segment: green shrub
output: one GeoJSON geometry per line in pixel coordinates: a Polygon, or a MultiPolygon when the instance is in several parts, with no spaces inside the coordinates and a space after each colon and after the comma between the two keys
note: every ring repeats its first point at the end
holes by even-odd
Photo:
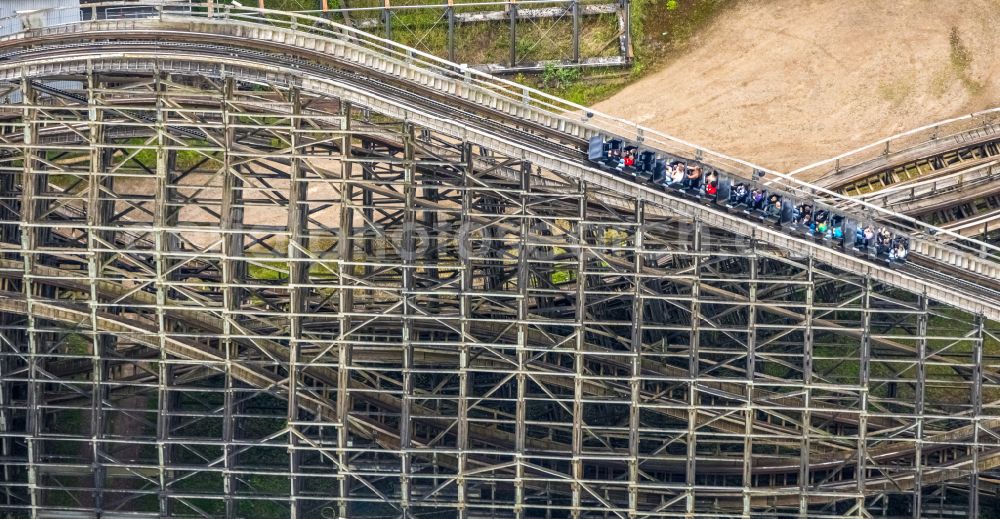
{"type": "Polygon", "coordinates": [[[581,71],[577,68],[565,68],[557,67],[551,64],[546,64],[542,73],[542,79],[541,84],[543,88],[558,89],[565,89],[577,82],[581,76],[581,71]]]}

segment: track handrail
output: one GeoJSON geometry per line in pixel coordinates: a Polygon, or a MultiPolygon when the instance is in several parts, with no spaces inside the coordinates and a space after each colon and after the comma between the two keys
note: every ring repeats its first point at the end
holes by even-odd
{"type": "Polygon", "coordinates": [[[1000,117],[1000,106],[964,115],[939,121],[892,135],[833,157],[809,164],[788,172],[789,176],[803,175],[816,176],[848,169],[884,157],[888,156],[893,143],[905,140],[911,143],[905,147],[891,152],[893,154],[899,154],[919,148],[930,142],[941,141],[958,136],[970,130],[986,126],[999,121],[993,120],[993,116],[1000,117]],[[852,158],[855,160],[845,165],[845,161],[852,158]]]}
{"type": "MultiPolygon", "coordinates": [[[[937,227],[866,201],[848,197],[814,184],[712,150],[623,119],[617,118],[523,85],[488,74],[321,17],[298,13],[230,5],[216,7],[210,12],[205,5],[188,1],[146,0],[135,2],[113,0],[88,5],[95,20],[99,8],[114,7],[122,9],[115,14],[125,15],[125,9],[134,9],[135,18],[161,18],[168,16],[202,17],[207,20],[233,20],[273,26],[285,30],[308,30],[333,39],[346,40],[353,44],[372,48],[402,60],[408,65],[428,69],[451,80],[459,80],[476,86],[498,99],[523,104],[562,120],[567,128],[574,126],[590,135],[601,133],[619,136],[668,153],[700,161],[710,166],[751,179],[761,172],[771,177],[763,185],[783,190],[802,200],[813,200],[837,206],[840,211],[856,211],[871,219],[903,231],[916,238],[965,256],[1000,262],[1000,246],[961,236],[947,229],[937,227]],[[568,114],[577,113],[580,122],[568,114]]],[[[76,7],[55,7],[39,10],[43,12],[80,8],[76,7]]],[[[22,16],[0,17],[0,22],[22,16]]],[[[59,25],[73,25],[81,22],[71,21],[59,25]]]]}

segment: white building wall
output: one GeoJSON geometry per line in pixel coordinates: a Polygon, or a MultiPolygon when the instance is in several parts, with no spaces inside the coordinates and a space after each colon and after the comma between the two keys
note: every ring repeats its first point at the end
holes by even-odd
{"type": "Polygon", "coordinates": [[[25,21],[32,24],[39,22],[47,26],[80,21],[80,0],[0,0],[0,36],[10,34],[24,30],[25,21]],[[66,9],[47,12],[34,16],[26,13],[30,11],[62,7],[66,9]],[[17,16],[19,12],[25,14],[17,16]]]}
{"type": "MultiPolygon", "coordinates": [[[[0,0],[0,36],[16,33],[35,26],[49,26],[77,22],[81,19],[80,0],[0,0]],[[61,6],[63,9],[33,13],[30,11],[49,9],[61,6]]],[[[57,88],[67,90],[82,89],[81,83],[70,81],[54,81],[45,83],[57,88]]],[[[21,93],[17,92],[4,99],[0,99],[0,102],[13,103],[19,103],[21,99],[21,93]]]]}

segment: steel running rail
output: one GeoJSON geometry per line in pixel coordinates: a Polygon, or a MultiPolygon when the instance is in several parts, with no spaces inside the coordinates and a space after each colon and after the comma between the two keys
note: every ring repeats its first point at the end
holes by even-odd
{"type": "MultiPolygon", "coordinates": [[[[879,280],[959,307],[974,313],[982,313],[991,319],[1000,318],[1000,295],[982,286],[971,292],[966,285],[958,291],[952,282],[931,281],[925,276],[899,269],[893,270],[837,251],[809,240],[800,239],[775,229],[765,227],[689,200],[676,197],[642,184],[626,181],[584,164],[582,159],[553,158],[551,151],[529,147],[495,136],[492,132],[454,124],[455,118],[463,114],[456,110],[437,113],[418,112],[412,108],[413,99],[388,102],[384,85],[370,86],[368,94],[361,90],[346,92],[339,88],[332,88],[323,80],[313,79],[302,83],[303,88],[334,96],[347,96],[350,101],[396,117],[407,117],[431,128],[453,135],[463,135],[470,140],[508,154],[518,154],[545,167],[561,169],[566,173],[578,176],[591,183],[609,188],[628,196],[666,202],[662,211],[692,214],[708,225],[723,228],[807,255],[813,255],[819,260],[847,271],[866,272],[879,280]]],[[[202,75],[218,75],[216,68],[229,64],[228,59],[215,55],[181,63],[176,60],[168,62],[156,58],[155,63],[145,60],[124,61],[116,57],[105,63],[94,57],[86,58],[75,64],[70,57],[52,58],[48,64],[22,64],[5,73],[0,66],[0,75],[27,73],[30,77],[37,68],[61,73],[80,72],[91,66],[95,71],[142,70],[185,73],[196,72],[202,75]]],[[[258,67],[269,81],[278,81],[273,64],[258,67]]],[[[253,80],[253,76],[239,77],[235,66],[229,66],[226,72],[244,80],[253,80]]]]}
{"type": "MultiPolygon", "coordinates": [[[[897,228],[915,238],[915,252],[976,272],[983,271],[975,265],[985,259],[992,263],[1000,263],[1000,247],[975,240],[871,203],[845,196],[820,186],[800,180],[793,175],[779,172],[702,147],[633,122],[614,117],[535,89],[482,72],[324,18],[306,14],[232,5],[211,9],[195,2],[166,2],[162,0],[144,0],[140,3],[117,1],[90,4],[91,20],[96,20],[100,8],[118,7],[120,16],[129,18],[128,8],[135,10],[133,20],[155,18],[163,22],[184,21],[202,18],[210,22],[246,22],[270,27],[275,33],[258,35],[264,38],[291,32],[293,45],[310,32],[349,44],[355,51],[376,50],[392,59],[402,60],[391,69],[415,81],[422,80],[424,86],[446,91],[549,127],[576,138],[585,138],[602,133],[621,137],[666,153],[695,159],[721,170],[749,179],[761,171],[771,178],[764,183],[770,188],[782,190],[801,200],[820,200],[841,210],[868,214],[873,219],[897,228]],[[453,81],[464,83],[468,90],[458,87],[453,81]],[[579,120],[568,115],[576,114],[579,120]]],[[[33,31],[12,36],[21,39],[33,31]]],[[[47,11],[70,9],[58,6],[47,11]]],[[[288,43],[282,36],[279,41],[288,43]]]]}
{"type": "MultiPolygon", "coordinates": [[[[616,179],[609,176],[599,177],[604,179],[609,182],[613,181],[617,184],[625,185],[620,179],[616,179]]],[[[661,203],[665,200],[677,201],[676,200],[666,197],[661,193],[658,195],[660,203],[661,203]]],[[[979,460],[984,462],[988,460],[988,461],[992,462],[994,458],[990,455],[989,459],[985,454],[979,460]]],[[[979,422],[973,426],[972,426],[971,430],[978,430],[979,427],[984,427],[983,422],[979,422]]],[[[937,472],[937,474],[943,474],[947,475],[947,470],[949,470],[950,465],[943,465],[944,469],[945,470],[937,472]]],[[[792,496],[784,495],[783,498],[793,500],[789,502],[795,503],[793,501],[798,499],[798,496],[792,496]]],[[[755,496],[753,499],[759,499],[763,506],[765,498],[761,497],[759,498],[755,496]]],[[[928,476],[924,481],[931,479],[931,472],[926,472],[925,475],[928,476]]],[[[403,448],[397,444],[392,446],[393,450],[403,448]]],[[[155,64],[160,61],[148,60],[147,59],[147,63],[151,63],[155,64]]],[[[886,481],[884,480],[873,479],[872,481],[881,484],[881,481],[886,481]]],[[[424,107],[425,111],[430,112],[431,108],[424,107]]],[[[891,452],[885,456],[894,455],[895,451],[891,452]]],[[[898,448],[901,449],[904,447],[893,446],[894,449],[898,448]]],[[[71,318],[76,317],[77,314],[68,316],[71,318]]],[[[61,308],[55,308],[55,310],[60,311],[63,309],[61,308]]],[[[145,73],[149,71],[143,70],[139,72],[145,73]]],[[[138,61],[131,61],[130,63],[138,63],[138,61]]],[[[226,63],[236,62],[235,61],[227,61],[226,63]]],[[[207,56],[206,60],[212,57],[211,56],[207,56]]],[[[892,482],[890,481],[886,483],[886,487],[887,485],[892,482]]],[[[633,187],[634,190],[639,188],[633,187]]],[[[248,59],[244,57],[240,59],[248,59]]],[[[25,308],[25,312],[29,309],[25,308]]],[[[521,143],[522,147],[525,144],[521,143]]],[[[123,54],[120,51],[119,54],[123,54]]],[[[148,70],[152,72],[152,69],[148,70]]],[[[645,191],[639,191],[641,193],[645,191]]],[[[39,301],[37,298],[35,301],[39,301]]],[[[865,452],[871,452],[870,450],[865,452]]],[[[922,452],[927,452],[926,450],[922,452]]],[[[388,407],[388,404],[385,406],[388,407]]],[[[635,394],[639,394],[638,392],[635,394]]],[[[207,61],[204,62],[207,63],[207,61]]],[[[133,69],[128,69],[131,70],[133,69]]],[[[653,195],[648,195],[651,196],[653,195]]],[[[722,220],[717,220],[720,221],[722,220]]],[[[817,415],[812,415],[815,416],[817,415]]],[[[766,498],[769,499],[771,498],[766,498]]]]}
{"type": "MultiPolygon", "coordinates": [[[[789,172],[787,176],[795,176],[815,179],[814,183],[826,187],[830,187],[845,182],[838,175],[862,176],[883,167],[890,159],[905,156],[911,158],[922,158],[963,144],[967,145],[970,138],[970,133],[985,130],[995,130],[1000,120],[1000,106],[989,109],[940,121],[892,135],[836,156],[809,164],[789,172]]],[[[1000,139],[998,134],[993,140],[1000,139]]]]}
{"type": "MultiPolygon", "coordinates": [[[[378,70],[400,74],[427,89],[439,91],[474,101],[496,111],[504,111],[531,120],[535,125],[546,126],[578,138],[598,133],[591,128],[577,125],[564,116],[547,111],[539,112],[534,104],[527,102],[517,104],[503,101],[491,96],[483,97],[483,89],[468,87],[467,82],[456,84],[438,76],[400,66],[400,61],[384,60],[380,62],[374,57],[360,53],[355,45],[341,41],[325,41],[308,40],[309,35],[255,26],[237,25],[227,18],[220,23],[213,20],[208,29],[232,29],[242,37],[253,37],[262,41],[269,38],[282,44],[288,39],[305,49],[330,50],[326,45],[340,44],[335,53],[339,58],[351,51],[348,60],[358,62],[378,70]]],[[[983,243],[970,251],[956,251],[946,243],[941,245],[914,235],[915,252],[929,257],[931,262],[941,260],[971,273],[982,274],[988,279],[997,279],[995,264],[981,259],[991,247],[983,243]]],[[[191,23],[191,17],[164,16],[162,9],[159,18],[146,16],[121,22],[89,22],[101,26],[103,31],[117,33],[124,30],[148,30],[149,21],[166,23],[173,30],[165,31],[165,35],[177,33],[176,23],[191,23]]],[[[644,198],[650,198],[649,193],[655,193],[657,197],[664,197],[676,206],[678,200],[641,184],[627,182],[603,172],[595,175],[593,167],[581,168],[580,175],[600,185],[613,185],[620,190],[625,184],[633,187],[627,190],[644,198]]],[[[770,230],[761,230],[746,222],[741,222],[741,232],[747,235],[769,235],[768,241],[783,246],[808,244],[811,250],[816,251],[821,248],[806,241],[792,238],[770,230]]],[[[73,34],[79,36],[83,33],[80,29],[83,24],[78,24],[22,33],[3,39],[8,44],[34,36],[44,36],[73,34]]],[[[974,312],[985,312],[990,315],[996,313],[997,305],[990,303],[979,294],[959,297],[963,301],[955,304],[974,312]]],[[[904,288],[920,291],[919,286],[929,285],[926,281],[922,283],[912,277],[889,274],[890,283],[904,288]]],[[[522,154],[530,154],[530,150],[506,140],[493,139],[489,144],[497,144],[502,148],[519,149],[522,154]]],[[[839,255],[833,263],[843,268],[858,269],[857,260],[844,262],[848,255],[839,255]]],[[[929,284],[936,285],[935,293],[951,294],[955,291],[946,284],[942,285],[936,281],[929,284]]],[[[574,162],[573,167],[580,167],[579,160],[556,159],[547,161],[563,168],[569,162],[574,162]]],[[[550,157],[533,154],[537,163],[544,164],[550,157]]],[[[709,222],[719,217],[704,215],[704,221],[709,222]]],[[[885,280],[887,272],[875,275],[885,280]]],[[[732,217],[718,221],[732,223],[732,217]]],[[[711,164],[709,160],[702,154],[702,161],[711,164]]],[[[519,135],[531,135],[527,132],[518,131],[519,135]]],[[[186,27],[185,31],[198,32],[186,27]]],[[[686,204],[689,208],[698,204],[686,204]]],[[[953,237],[943,241],[952,241],[953,237]]],[[[941,230],[941,235],[948,232],[941,230]]]]}

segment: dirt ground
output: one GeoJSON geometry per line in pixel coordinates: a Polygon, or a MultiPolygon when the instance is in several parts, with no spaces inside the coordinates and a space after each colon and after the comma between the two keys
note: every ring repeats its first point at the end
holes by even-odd
{"type": "Polygon", "coordinates": [[[951,117],[1000,105],[1000,50],[1000,0],[747,0],[721,14],[680,56],[596,106],[597,110],[630,119],[682,138],[774,169],[786,171],[845,152],[892,134],[951,117]]]}

